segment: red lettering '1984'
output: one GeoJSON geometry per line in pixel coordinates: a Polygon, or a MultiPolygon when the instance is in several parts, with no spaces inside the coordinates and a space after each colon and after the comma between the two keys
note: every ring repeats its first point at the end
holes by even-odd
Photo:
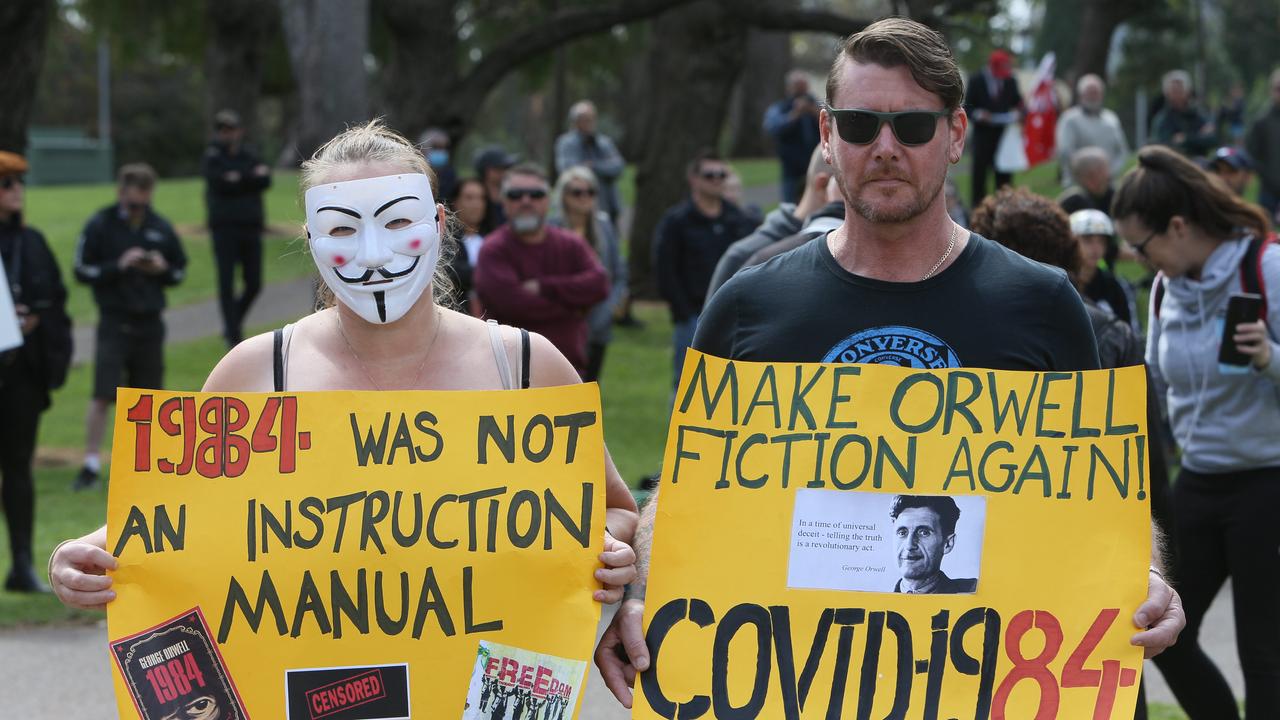
{"type": "Polygon", "coordinates": [[[244,400],[234,397],[209,397],[197,405],[194,396],[176,396],[163,401],[156,409],[153,394],[143,394],[127,412],[126,420],[135,427],[134,448],[134,471],[151,472],[153,462],[152,429],[154,423],[166,436],[182,438],[182,450],[178,458],[162,457],[154,458],[155,469],[164,474],[186,475],[194,471],[205,478],[238,477],[245,472],[253,455],[273,453],[278,456],[278,472],[291,473],[296,470],[297,453],[311,447],[310,433],[297,431],[297,398],[293,396],[267,397],[260,412],[253,413],[244,400]]]}

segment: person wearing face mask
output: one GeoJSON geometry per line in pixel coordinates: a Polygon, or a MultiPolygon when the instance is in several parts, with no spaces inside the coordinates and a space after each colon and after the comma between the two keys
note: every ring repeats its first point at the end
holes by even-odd
{"type": "Polygon", "coordinates": [[[118,174],[117,202],[99,211],[88,221],[78,240],[74,265],[76,279],[91,286],[100,317],[96,337],[92,398],[86,418],[86,447],[84,463],[73,486],[80,491],[97,483],[100,471],[100,448],[105,432],[108,410],[119,386],[163,389],[165,328],[162,313],[166,305],[165,291],[184,280],[187,258],[173,226],[150,208],[157,175],[149,165],[139,163],[122,166],[118,174]]]}
{"type": "Polygon", "coordinates": [[[1118,177],[1125,167],[1130,151],[1124,131],[1116,114],[1103,106],[1105,91],[1105,82],[1096,74],[1086,74],[1077,82],[1076,91],[1078,104],[1065,111],[1059,118],[1055,132],[1055,143],[1062,175],[1062,186],[1068,187],[1077,182],[1071,169],[1072,159],[1078,151],[1088,147],[1099,148],[1109,161],[1109,177],[1118,177]]]}
{"type": "Polygon", "coordinates": [[[3,507],[12,562],[4,583],[5,590],[16,592],[48,592],[48,587],[38,578],[33,567],[33,535],[35,516],[35,498],[32,466],[40,414],[50,405],[50,392],[64,383],[72,351],[71,325],[65,309],[67,295],[56,259],[41,233],[23,222],[25,158],[14,153],[0,151],[0,254],[23,339],[22,346],[0,353],[0,404],[5,410],[0,425],[0,503],[3,507]]]}
{"type": "Polygon", "coordinates": [[[205,198],[218,278],[219,301],[224,323],[224,337],[229,348],[242,341],[243,318],[261,289],[262,267],[262,234],[265,220],[262,195],[272,182],[269,169],[244,143],[244,131],[237,113],[222,109],[214,117],[215,137],[208,147],[202,162],[202,173],[205,179],[205,198]],[[237,297],[234,291],[234,276],[238,265],[243,271],[243,293],[237,297]]]}
{"type": "Polygon", "coordinates": [[[486,237],[480,251],[475,279],[476,291],[492,319],[537,332],[545,336],[582,375],[587,368],[588,314],[591,308],[608,297],[610,289],[608,275],[595,253],[583,238],[565,229],[548,225],[546,221],[550,206],[548,181],[541,168],[532,164],[521,164],[509,170],[503,182],[504,209],[508,222],[486,237]]]}
{"type": "Polygon", "coordinates": [[[1152,146],[1138,152],[1138,164],[1121,181],[1112,209],[1117,231],[1160,273],[1151,294],[1146,359],[1157,388],[1163,388],[1175,439],[1181,449],[1181,470],[1173,489],[1175,576],[1188,618],[1181,641],[1156,662],[1181,705],[1191,718],[1239,718],[1236,701],[1227,682],[1198,643],[1198,633],[1206,611],[1227,578],[1231,577],[1237,646],[1245,682],[1245,718],[1280,718],[1280,524],[1274,518],[1280,499],[1280,247],[1267,240],[1271,227],[1261,209],[1240,199],[1191,161],[1167,148],[1152,146]],[[1263,297],[1259,319],[1223,328],[1231,295],[1249,291],[1263,297]],[[1219,361],[1221,344],[1230,342],[1247,360],[1240,366],[1219,361]]]}
{"type": "Polygon", "coordinates": [[[436,127],[426,129],[421,135],[419,144],[423,149],[430,167],[436,175],[438,190],[441,197],[448,198],[452,197],[456,190],[458,179],[457,173],[452,161],[450,136],[443,129],[436,127]]]}
{"type": "MultiPolygon", "coordinates": [[[[453,238],[448,236],[445,207],[436,203],[430,167],[416,146],[376,121],[350,128],[328,142],[303,164],[301,177],[309,248],[324,286],[324,308],[276,331],[252,337],[231,350],[212,371],[203,388],[206,392],[396,391],[405,390],[494,390],[567,385],[580,382],[577,372],[544,336],[485,322],[442,306],[447,290],[440,257],[452,253],[453,238]]],[[[116,568],[116,560],[105,549],[106,527],[58,546],[50,558],[51,585],[60,600],[71,607],[99,609],[116,597],[106,570],[116,568]]],[[[635,555],[628,544],[635,528],[636,504],[605,449],[606,526],[602,567],[584,568],[601,584],[592,597],[603,604],[618,601],[623,586],[635,578],[635,555]]]]}

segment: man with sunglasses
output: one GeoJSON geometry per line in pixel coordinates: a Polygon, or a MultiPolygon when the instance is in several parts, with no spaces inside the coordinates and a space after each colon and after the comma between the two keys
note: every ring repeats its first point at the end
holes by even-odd
{"type": "Polygon", "coordinates": [[[548,179],[539,165],[521,164],[509,169],[502,183],[503,210],[508,221],[486,237],[481,247],[474,278],[476,290],[491,319],[542,334],[573,364],[580,374],[585,370],[588,332],[587,312],[608,295],[610,286],[606,272],[585,240],[568,230],[548,225],[546,221],[550,204],[548,179]]]}
{"type": "Polygon", "coordinates": [[[654,266],[660,294],[668,302],[673,324],[673,386],[678,380],[686,350],[692,340],[711,280],[719,260],[732,243],[747,236],[755,229],[755,223],[737,206],[725,200],[723,194],[729,167],[717,154],[706,148],[688,164],[686,176],[690,191],[689,198],[665,212],[655,229],[654,244],[654,266]]]}
{"type": "Polygon", "coordinates": [[[3,506],[12,563],[3,588],[15,592],[48,592],[48,588],[37,575],[32,562],[35,501],[32,466],[40,414],[50,405],[50,391],[64,384],[72,350],[71,326],[65,308],[67,294],[58,264],[42,234],[23,223],[26,159],[15,153],[0,151],[0,255],[23,337],[22,346],[0,354],[0,407],[5,408],[0,423],[0,502],[3,506]]]}
{"type": "MultiPolygon", "coordinates": [[[[735,275],[707,302],[692,346],[696,349],[725,359],[769,362],[879,363],[926,369],[963,366],[1006,370],[1063,371],[1097,369],[1099,362],[1091,324],[1080,297],[1064,272],[1030,261],[989,240],[964,231],[948,217],[943,189],[948,167],[960,160],[969,118],[961,107],[964,84],[949,48],[940,34],[914,21],[890,17],[848,38],[833,64],[827,83],[828,107],[821,112],[821,147],[835,174],[846,207],[844,225],[793,250],[735,275]]],[[[649,665],[640,622],[657,499],[645,507],[635,539],[641,574],[602,639],[595,657],[607,685],[624,704],[631,704],[627,678],[649,665]]],[[[1130,618],[1139,627],[1153,628],[1133,636],[1151,655],[1172,644],[1185,621],[1175,594],[1158,573],[1149,575],[1149,599],[1130,618]]]]}

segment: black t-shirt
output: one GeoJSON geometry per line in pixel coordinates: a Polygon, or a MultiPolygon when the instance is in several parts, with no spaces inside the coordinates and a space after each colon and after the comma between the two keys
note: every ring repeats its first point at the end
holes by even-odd
{"type": "Polygon", "coordinates": [[[970,367],[1008,370],[1063,371],[1095,369],[1100,366],[1092,327],[1082,301],[1062,271],[1025,258],[974,233],[963,252],[950,267],[926,281],[899,283],[861,277],[844,270],[832,256],[825,236],[734,276],[709,300],[700,320],[692,347],[719,357],[749,361],[875,363],[924,368],[970,367]]]}

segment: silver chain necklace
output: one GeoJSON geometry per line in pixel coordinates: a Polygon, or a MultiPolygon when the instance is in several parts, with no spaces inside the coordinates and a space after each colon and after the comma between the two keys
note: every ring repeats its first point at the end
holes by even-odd
{"type": "Polygon", "coordinates": [[[959,226],[953,222],[953,228],[950,237],[949,243],[944,253],[930,270],[921,278],[921,282],[928,279],[934,275],[942,265],[949,257],[955,246],[957,235],[959,230],[959,226]]]}
{"type": "MultiPolygon", "coordinates": [[[[350,342],[343,325],[341,315],[341,311],[335,308],[338,329],[349,351],[366,377],[376,390],[383,391],[383,387],[375,381],[368,369],[350,342]]],[[[425,365],[440,331],[442,319],[438,305],[435,310],[436,326],[430,341],[415,375],[412,384],[408,389],[418,389],[418,383],[421,378],[425,365]]]]}

